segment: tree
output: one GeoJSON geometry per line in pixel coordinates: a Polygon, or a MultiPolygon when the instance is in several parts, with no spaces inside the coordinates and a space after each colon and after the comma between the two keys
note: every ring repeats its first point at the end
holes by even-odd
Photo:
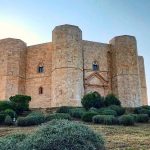
{"type": "Polygon", "coordinates": [[[30,96],[22,95],[14,95],[16,96],[12,96],[9,98],[12,103],[13,107],[13,109],[17,112],[15,113],[20,114],[24,111],[28,111],[29,109],[29,102],[31,101],[31,97],[30,96]]]}
{"type": "Polygon", "coordinates": [[[96,108],[100,108],[104,105],[103,100],[104,98],[97,92],[91,92],[85,95],[84,96],[81,101],[82,104],[84,108],[88,110],[89,109],[92,107],[96,108]]]}

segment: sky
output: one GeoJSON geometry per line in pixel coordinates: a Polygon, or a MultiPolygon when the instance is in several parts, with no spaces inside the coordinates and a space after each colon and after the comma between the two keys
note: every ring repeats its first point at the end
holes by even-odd
{"type": "Polygon", "coordinates": [[[145,66],[147,85],[148,90],[147,91],[149,99],[149,105],[150,103],[150,45],[150,0],[0,0],[0,39],[9,37],[21,39],[27,43],[27,45],[32,45],[51,41],[52,37],[51,33],[55,26],[65,24],[69,24],[76,25],[80,27],[82,31],[84,40],[97,41],[97,42],[108,43],[110,39],[116,36],[121,35],[132,35],[136,37],[137,41],[138,50],[138,54],[144,56],[145,62],[145,66]]]}

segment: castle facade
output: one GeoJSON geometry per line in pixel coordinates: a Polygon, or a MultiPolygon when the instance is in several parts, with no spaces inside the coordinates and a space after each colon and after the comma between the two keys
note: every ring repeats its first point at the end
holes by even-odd
{"type": "Polygon", "coordinates": [[[134,107],[148,104],[147,96],[147,92],[143,57],[138,55],[137,50],[137,46],[135,37],[126,35],[114,37],[108,44],[82,40],[82,32],[79,27],[71,25],[62,25],[60,26],[56,26],[52,32],[52,42],[31,46],[27,46],[22,40],[9,38],[0,40],[0,98],[2,100],[6,99],[16,94],[23,94],[31,96],[32,98],[30,105],[31,108],[44,108],[71,105],[76,106],[80,106],[83,95],[91,91],[98,91],[102,96],[106,96],[109,93],[114,93],[120,100],[123,106],[128,107],[134,107]]]}

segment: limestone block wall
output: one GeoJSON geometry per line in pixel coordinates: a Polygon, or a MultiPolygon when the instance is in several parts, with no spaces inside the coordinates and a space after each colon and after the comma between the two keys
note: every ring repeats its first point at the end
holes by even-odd
{"type": "Polygon", "coordinates": [[[52,57],[52,97],[53,103],[52,101],[53,106],[72,105],[77,106],[81,105],[81,99],[83,95],[83,64],[82,47],[81,40],[82,36],[81,31],[77,26],[65,25],[66,26],[61,26],[57,27],[53,30],[52,39],[54,50],[53,48],[52,57]]]}
{"type": "Polygon", "coordinates": [[[140,79],[141,93],[142,106],[143,105],[148,105],[147,90],[146,82],[145,73],[144,60],[143,56],[138,56],[139,71],[140,79]]]}
{"type": "Polygon", "coordinates": [[[0,72],[0,100],[6,99],[5,98],[6,92],[5,88],[6,90],[6,84],[7,70],[7,52],[4,50],[5,46],[3,41],[5,40],[0,40],[0,65],[1,63],[0,72]]]}
{"type": "Polygon", "coordinates": [[[108,60],[108,53],[110,50],[110,46],[107,44],[100,43],[88,41],[84,41],[82,42],[83,46],[83,51],[84,59],[83,57],[84,65],[84,80],[85,94],[91,91],[95,91],[99,92],[102,96],[104,96],[111,92],[111,87],[110,72],[110,68],[108,60]],[[92,66],[94,61],[96,61],[99,66],[99,70],[95,71],[94,72],[92,66]]]}
{"type": "Polygon", "coordinates": [[[141,104],[141,99],[140,82],[138,66],[138,59],[136,43],[136,39],[132,36],[128,36],[124,35],[126,36],[120,36],[113,38],[110,42],[111,46],[112,60],[112,92],[116,94],[119,98],[124,106],[129,107],[133,107],[140,106],[141,104]]]}
{"type": "Polygon", "coordinates": [[[29,46],[27,50],[27,56],[26,75],[26,94],[31,96],[32,98],[32,100],[30,104],[30,107],[35,108],[40,108],[38,107],[44,108],[51,107],[51,80],[52,62],[52,44],[50,43],[47,43],[38,45],[30,46],[29,46]],[[41,73],[38,72],[38,67],[41,67],[39,66],[43,66],[44,71],[41,73]],[[41,87],[43,88],[43,92],[41,95],[39,92],[39,88],[41,87]]]}
{"type": "Polygon", "coordinates": [[[1,88],[2,90],[6,89],[5,90],[2,95],[2,100],[3,98],[7,99],[11,96],[15,95],[16,94],[25,94],[25,75],[26,69],[25,71],[26,63],[26,44],[22,41],[21,40],[8,38],[9,39],[5,39],[1,40],[0,48],[1,53],[3,53],[2,57],[1,55],[1,60],[3,63],[3,67],[0,72],[2,73],[2,77],[1,75],[2,81],[0,82],[3,82],[1,88]]]}
{"type": "Polygon", "coordinates": [[[25,94],[31,96],[32,100],[30,104],[30,108],[43,108],[56,107],[66,105],[80,106],[83,95],[91,91],[96,91],[105,96],[109,93],[113,92],[121,101],[123,106],[130,107],[134,107],[147,104],[147,93],[145,75],[144,62],[143,57],[137,55],[136,39],[132,36],[119,36],[112,39],[109,44],[95,42],[82,40],[82,32],[80,28],[76,26],[65,24],[67,25],[56,26],[52,32],[52,42],[31,46],[27,47],[25,43],[21,40],[8,38],[6,39],[0,40],[0,65],[1,63],[0,72],[0,100],[6,99],[16,94],[25,94]],[[99,70],[93,70],[93,63],[95,63],[99,66],[99,70]],[[42,72],[39,72],[39,67],[42,68],[42,72]]]}

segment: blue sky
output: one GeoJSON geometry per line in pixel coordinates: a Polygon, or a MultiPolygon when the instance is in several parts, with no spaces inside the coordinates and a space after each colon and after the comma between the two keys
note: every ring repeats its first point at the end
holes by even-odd
{"type": "Polygon", "coordinates": [[[139,55],[143,55],[145,60],[145,64],[147,84],[148,89],[149,101],[150,99],[150,48],[149,44],[150,42],[150,0],[0,0],[0,39],[8,37],[20,38],[25,41],[28,45],[32,45],[38,43],[48,42],[51,41],[51,32],[56,25],[65,24],[71,24],[79,26],[82,30],[83,34],[83,39],[101,42],[108,43],[110,39],[114,37],[114,36],[126,34],[135,36],[137,40],[138,47],[138,51],[139,55]]]}

